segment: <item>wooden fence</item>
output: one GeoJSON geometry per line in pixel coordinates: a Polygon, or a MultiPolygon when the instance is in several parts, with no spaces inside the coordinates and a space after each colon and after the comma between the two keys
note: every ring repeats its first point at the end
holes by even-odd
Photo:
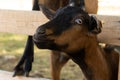
{"type": "MultiPolygon", "coordinates": [[[[24,11],[8,10],[0,10],[0,32],[6,32],[13,33],[22,34],[33,35],[35,32],[37,27],[43,24],[48,21],[50,21],[41,13],[43,12],[37,11],[24,11]]],[[[99,15],[94,15],[98,17],[98,19],[102,20],[103,24],[102,33],[98,35],[98,38],[100,42],[105,43],[116,45],[120,46],[120,16],[115,16],[99,15]]]]}

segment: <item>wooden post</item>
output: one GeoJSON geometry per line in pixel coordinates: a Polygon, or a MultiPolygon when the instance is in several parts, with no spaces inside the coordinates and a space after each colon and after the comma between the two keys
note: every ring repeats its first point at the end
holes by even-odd
{"type": "Polygon", "coordinates": [[[118,69],[119,67],[118,72],[118,80],[120,80],[120,54],[119,56],[119,65],[118,69]]]}

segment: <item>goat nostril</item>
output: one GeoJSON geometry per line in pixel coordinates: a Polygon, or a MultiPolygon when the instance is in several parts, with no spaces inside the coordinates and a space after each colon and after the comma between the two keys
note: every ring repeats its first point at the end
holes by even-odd
{"type": "Polygon", "coordinates": [[[37,29],[36,33],[37,32],[39,34],[45,34],[45,29],[44,29],[40,28],[42,29],[37,29]]]}
{"type": "Polygon", "coordinates": [[[38,27],[36,31],[37,34],[45,34],[45,28],[41,27],[38,27]]]}
{"type": "Polygon", "coordinates": [[[45,30],[41,30],[37,33],[40,34],[45,34],[45,30]]]}

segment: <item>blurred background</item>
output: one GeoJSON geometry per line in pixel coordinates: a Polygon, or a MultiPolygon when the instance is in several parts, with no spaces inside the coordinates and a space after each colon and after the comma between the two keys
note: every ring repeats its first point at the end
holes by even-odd
{"type": "MultiPolygon", "coordinates": [[[[14,68],[17,63],[21,57],[23,53],[27,37],[27,35],[12,34],[6,33],[0,33],[0,69],[2,70],[13,71],[14,68]]],[[[40,77],[51,78],[50,71],[50,50],[43,50],[37,49],[35,46],[35,59],[33,65],[33,69],[30,75],[37,77],[40,77]]],[[[98,14],[109,15],[120,15],[120,0],[98,0],[99,3],[97,4],[99,5],[98,14]]],[[[62,80],[83,80],[83,76],[82,73],[77,65],[70,60],[65,66],[62,71],[61,76],[62,80]]],[[[31,10],[32,6],[32,0],[0,0],[0,9],[5,9],[22,10],[31,10]]]]}

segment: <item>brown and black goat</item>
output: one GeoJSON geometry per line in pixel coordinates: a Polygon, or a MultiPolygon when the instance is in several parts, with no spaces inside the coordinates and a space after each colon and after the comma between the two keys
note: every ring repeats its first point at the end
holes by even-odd
{"type": "MultiPolygon", "coordinates": [[[[53,11],[56,12],[57,9],[63,7],[67,5],[72,5],[80,7],[85,8],[85,10],[89,13],[97,13],[98,4],[98,0],[51,0],[53,1],[49,0],[33,0],[34,4],[33,2],[33,9],[31,10],[37,10],[39,11],[41,7],[42,10],[42,7],[38,4],[41,4],[47,7],[53,11]]],[[[32,36],[29,36],[27,41],[23,56],[22,57],[18,64],[17,64],[15,68],[15,72],[13,76],[20,75],[22,75],[29,76],[29,72],[31,71],[33,59],[34,59],[34,52],[32,36]]],[[[59,64],[58,68],[59,66],[60,68],[60,63],[62,67],[64,62],[65,63],[66,63],[68,59],[68,57],[64,57],[64,55],[58,54],[61,52],[55,51],[54,50],[52,55],[51,53],[52,65],[52,69],[54,69],[52,73],[53,77],[54,80],[59,80],[58,78],[60,73],[57,73],[56,70],[57,66],[56,68],[56,64],[59,64]],[[62,62],[61,60],[62,58],[62,62]]],[[[49,16],[49,19],[51,19],[50,16],[48,15],[46,16],[49,16]]],[[[60,72],[59,70],[58,72],[60,72]]]]}
{"type": "MultiPolygon", "coordinates": [[[[67,6],[58,10],[57,11],[56,13],[52,13],[49,15],[53,16],[53,19],[50,21],[46,23],[41,26],[39,26],[34,35],[34,41],[38,48],[43,49],[47,49],[65,52],[68,57],[72,59],[75,63],[77,63],[83,72],[87,80],[117,80],[118,78],[118,61],[119,57],[118,53],[114,51],[115,50],[109,47],[101,48],[98,44],[97,38],[97,34],[101,32],[101,22],[94,17],[92,16],[90,16],[80,8],[78,7],[67,6]]],[[[60,67],[56,67],[59,74],[60,67]]],[[[50,12],[48,8],[46,10],[50,12]]],[[[65,64],[64,62],[63,65],[65,64]]],[[[59,63],[58,65],[60,65],[59,63]]]]}

